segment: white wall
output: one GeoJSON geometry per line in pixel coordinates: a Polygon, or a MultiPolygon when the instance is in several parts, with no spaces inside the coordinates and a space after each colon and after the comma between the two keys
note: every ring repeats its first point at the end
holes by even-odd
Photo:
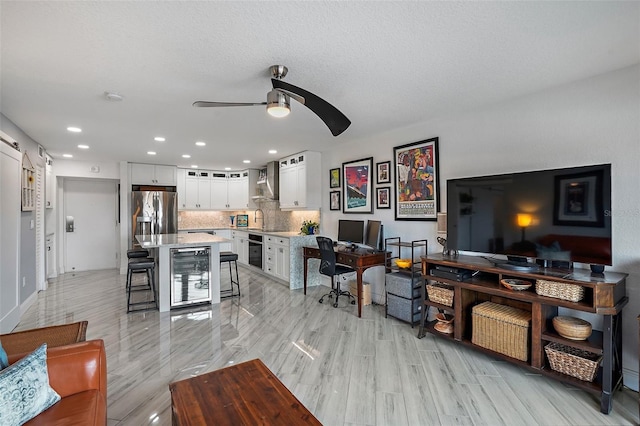
{"type": "MultiPolygon", "coordinates": [[[[329,168],[341,167],[342,162],[373,156],[374,163],[393,159],[393,147],[438,136],[439,145],[440,211],[446,210],[446,180],[451,178],[603,163],[612,163],[613,217],[613,266],[606,269],[628,273],[627,290],[629,302],[623,313],[623,363],[626,385],[635,389],[638,385],[638,326],[636,318],[640,311],[640,241],[638,189],[640,185],[640,65],[621,70],[475,110],[465,112],[379,135],[323,153],[323,220],[321,233],[335,237],[337,233],[337,220],[346,216],[339,212],[329,210],[329,168]]],[[[374,214],[348,215],[349,219],[380,219],[385,224],[385,236],[400,236],[405,240],[429,238],[431,252],[441,250],[435,241],[435,222],[394,221],[394,210],[374,210],[374,214]]]]}
{"type": "Polygon", "coordinates": [[[58,177],[90,178],[111,179],[120,180],[119,164],[116,162],[90,162],[78,161],[59,159],[55,159],[53,165],[53,172],[58,177]]]}

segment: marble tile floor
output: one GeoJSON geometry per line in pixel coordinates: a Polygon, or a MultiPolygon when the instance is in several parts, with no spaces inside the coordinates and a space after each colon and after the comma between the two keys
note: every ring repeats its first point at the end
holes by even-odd
{"type": "MultiPolygon", "coordinates": [[[[324,425],[440,425],[478,424],[493,425],[621,425],[638,423],[638,394],[628,389],[616,392],[613,411],[609,416],[599,413],[599,401],[593,395],[431,335],[416,339],[417,329],[384,315],[384,307],[375,305],[363,307],[363,318],[357,319],[356,307],[342,302],[339,308],[317,302],[327,287],[310,288],[306,298],[299,289],[294,291],[262,275],[240,267],[242,297],[223,300],[221,304],[188,308],[161,314],[155,311],[126,314],[125,276],[111,270],[64,274],[52,282],[23,316],[17,330],[88,319],[87,339],[102,338],[106,345],[108,370],[108,425],[171,425],[169,383],[254,358],[260,358],[324,425]]],[[[222,273],[222,288],[228,287],[228,275],[222,273]]]]}

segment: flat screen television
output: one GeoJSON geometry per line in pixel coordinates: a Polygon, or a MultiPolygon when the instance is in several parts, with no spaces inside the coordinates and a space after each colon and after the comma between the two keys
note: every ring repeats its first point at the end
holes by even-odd
{"type": "Polygon", "coordinates": [[[611,186],[611,164],[587,166],[452,179],[447,181],[447,249],[454,250],[506,255],[510,263],[517,264],[533,257],[542,266],[571,267],[573,262],[606,265],[612,265],[611,186]]]}
{"type": "Polygon", "coordinates": [[[348,243],[353,243],[362,244],[364,241],[364,220],[339,220],[338,227],[338,241],[348,243]]]}

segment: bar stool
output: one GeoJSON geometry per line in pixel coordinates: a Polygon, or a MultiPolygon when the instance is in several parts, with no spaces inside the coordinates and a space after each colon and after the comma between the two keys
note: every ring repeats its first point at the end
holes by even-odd
{"type": "Polygon", "coordinates": [[[154,276],[155,272],[155,260],[150,258],[134,258],[129,261],[128,266],[126,288],[127,286],[127,313],[134,311],[140,311],[158,308],[155,284],[154,276]],[[151,291],[153,299],[137,302],[131,302],[131,293],[134,291],[151,291]],[[147,276],[147,285],[142,285],[132,286],[132,275],[137,272],[145,272],[147,276]],[[141,309],[130,309],[135,306],[142,306],[146,306],[141,309]]]}
{"type": "Polygon", "coordinates": [[[139,248],[135,248],[127,250],[127,257],[128,259],[144,257],[149,257],[149,252],[147,249],[139,248]]]}
{"type": "Polygon", "coordinates": [[[221,290],[221,298],[240,296],[240,292],[238,270],[237,263],[238,255],[235,253],[227,251],[221,251],[220,254],[220,264],[227,262],[229,266],[230,284],[230,289],[226,290],[221,290]],[[235,281],[234,281],[232,273],[231,261],[235,266],[235,281]],[[234,283],[236,285],[238,290],[237,294],[234,293],[233,288],[234,283]]]}
{"type": "MultiPolygon", "coordinates": [[[[131,263],[132,259],[149,258],[150,253],[147,249],[139,248],[135,248],[127,250],[127,257],[131,263]]],[[[128,274],[126,290],[127,292],[132,281],[129,275],[129,271],[128,274]]],[[[150,289],[148,283],[142,286],[134,286],[134,288],[139,287],[145,287],[141,290],[150,289]]],[[[146,273],[146,270],[134,270],[130,273],[146,273]]]]}

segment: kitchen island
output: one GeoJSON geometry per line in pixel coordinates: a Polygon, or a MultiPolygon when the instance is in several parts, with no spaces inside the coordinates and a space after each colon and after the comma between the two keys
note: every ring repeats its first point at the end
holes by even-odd
{"type": "MultiPolygon", "coordinates": [[[[195,232],[212,233],[216,235],[231,235],[234,244],[231,250],[239,255],[239,264],[253,268],[247,263],[248,255],[248,245],[237,244],[237,241],[246,240],[249,234],[256,234],[263,237],[263,272],[275,278],[277,282],[287,285],[292,290],[304,288],[302,247],[307,246],[317,246],[316,235],[302,235],[297,231],[286,231],[264,230],[260,228],[242,227],[216,227],[214,228],[184,228],[179,230],[180,233],[191,233],[195,232]]],[[[308,288],[322,284],[322,278],[318,272],[319,260],[312,258],[309,262],[309,273],[307,283],[308,288]]]]}
{"type": "Polygon", "coordinates": [[[157,273],[157,281],[160,312],[168,312],[171,308],[171,288],[172,284],[171,267],[171,249],[177,249],[198,248],[209,249],[208,269],[209,285],[210,303],[216,304],[220,302],[220,244],[230,242],[226,238],[206,233],[192,233],[184,234],[175,234],[139,235],[135,237],[143,249],[155,249],[156,262],[158,266],[157,273]]]}

